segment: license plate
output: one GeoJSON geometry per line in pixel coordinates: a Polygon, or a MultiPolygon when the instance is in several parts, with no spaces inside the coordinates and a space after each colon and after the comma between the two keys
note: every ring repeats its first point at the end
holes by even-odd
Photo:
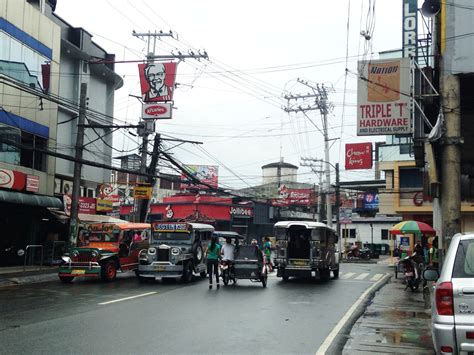
{"type": "Polygon", "coordinates": [[[293,261],[293,264],[297,266],[306,266],[308,263],[305,261],[293,261]]]}
{"type": "Polygon", "coordinates": [[[165,270],[165,266],[155,266],[154,270],[157,271],[163,271],[165,270]]]}
{"type": "Polygon", "coordinates": [[[71,274],[76,275],[81,275],[85,274],[85,270],[73,270],[72,269],[71,274]]]}

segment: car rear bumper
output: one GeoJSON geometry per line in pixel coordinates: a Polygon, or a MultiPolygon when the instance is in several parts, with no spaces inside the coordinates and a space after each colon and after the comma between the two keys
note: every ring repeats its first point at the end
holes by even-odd
{"type": "Polygon", "coordinates": [[[433,323],[432,332],[433,341],[436,353],[439,354],[453,354],[449,353],[441,352],[441,347],[448,346],[452,348],[455,354],[457,349],[456,344],[455,329],[454,325],[450,324],[433,323]]]}

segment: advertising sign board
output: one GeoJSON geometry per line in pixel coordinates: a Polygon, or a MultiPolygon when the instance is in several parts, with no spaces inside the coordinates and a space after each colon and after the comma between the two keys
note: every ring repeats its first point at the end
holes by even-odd
{"type": "Polygon", "coordinates": [[[279,198],[272,200],[272,205],[277,206],[300,205],[307,206],[311,205],[314,191],[311,189],[291,189],[286,187],[286,185],[281,185],[279,188],[279,198]]]}
{"type": "Polygon", "coordinates": [[[157,119],[172,119],[172,110],[170,102],[164,102],[162,103],[146,103],[142,105],[142,117],[144,120],[157,119]]]}
{"type": "Polygon", "coordinates": [[[345,155],[345,169],[347,170],[364,169],[368,169],[372,168],[372,143],[370,142],[367,143],[346,144],[345,155]]]}
{"type": "Polygon", "coordinates": [[[186,170],[191,173],[191,175],[200,181],[207,185],[198,185],[192,182],[189,182],[189,179],[185,175],[181,175],[181,189],[195,188],[204,189],[209,189],[208,185],[214,188],[218,188],[218,166],[202,165],[185,165],[186,170]]]}
{"type": "Polygon", "coordinates": [[[135,199],[150,199],[152,194],[152,187],[150,186],[136,186],[135,188],[134,186],[133,194],[135,199]]]}
{"type": "Polygon", "coordinates": [[[402,47],[403,57],[415,57],[417,54],[417,23],[418,7],[417,0],[403,0],[403,21],[402,25],[403,30],[402,47]]]}
{"type": "Polygon", "coordinates": [[[168,63],[152,62],[138,65],[142,98],[144,102],[160,102],[171,101],[173,97],[175,82],[177,63],[172,62],[168,63]]]}
{"type": "Polygon", "coordinates": [[[358,81],[357,136],[380,135],[409,135],[412,131],[411,105],[410,76],[410,58],[399,59],[366,61],[360,61],[358,65],[360,76],[358,81]]]}

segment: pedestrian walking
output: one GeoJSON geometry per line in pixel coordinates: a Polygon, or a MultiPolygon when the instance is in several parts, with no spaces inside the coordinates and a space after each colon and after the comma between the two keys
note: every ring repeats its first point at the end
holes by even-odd
{"type": "Polygon", "coordinates": [[[218,242],[216,236],[212,236],[211,241],[208,246],[206,253],[207,261],[207,269],[209,277],[209,289],[212,289],[213,283],[212,278],[214,272],[215,275],[217,288],[220,288],[219,279],[218,263],[220,256],[221,250],[221,246],[218,242]]]}
{"type": "Polygon", "coordinates": [[[264,247],[263,247],[265,255],[266,261],[266,263],[269,269],[269,272],[273,272],[273,266],[271,258],[271,251],[272,245],[270,241],[270,238],[267,236],[265,239],[264,247]]]}
{"type": "Polygon", "coordinates": [[[438,242],[438,238],[439,237],[435,236],[432,242],[432,245],[429,251],[429,266],[439,271],[439,255],[438,242]]]}

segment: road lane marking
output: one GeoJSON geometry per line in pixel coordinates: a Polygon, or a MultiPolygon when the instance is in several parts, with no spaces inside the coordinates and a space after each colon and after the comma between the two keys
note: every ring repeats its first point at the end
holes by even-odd
{"type": "Polygon", "coordinates": [[[385,276],[377,282],[375,283],[362,294],[346,313],[332,330],[321,345],[315,354],[316,355],[322,355],[326,353],[333,341],[344,326],[348,321],[352,315],[369,294],[381,284],[388,278],[390,277],[390,274],[385,274],[385,276]]]}
{"type": "Polygon", "coordinates": [[[355,276],[355,273],[349,272],[350,273],[345,273],[341,276],[339,277],[342,279],[347,279],[353,276],[354,274],[355,276]]]}
{"type": "Polygon", "coordinates": [[[369,274],[370,273],[363,273],[358,276],[354,278],[356,279],[354,280],[362,280],[366,278],[369,274]]]}
{"type": "Polygon", "coordinates": [[[153,294],[157,294],[159,292],[147,292],[149,293],[139,294],[140,295],[131,296],[119,299],[109,301],[100,303],[97,304],[101,305],[105,305],[114,303],[128,300],[143,297],[148,296],[153,294]]]}
{"type": "Polygon", "coordinates": [[[377,281],[384,276],[382,275],[384,274],[376,274],[369,280],[372,281],[377,281]]]}

